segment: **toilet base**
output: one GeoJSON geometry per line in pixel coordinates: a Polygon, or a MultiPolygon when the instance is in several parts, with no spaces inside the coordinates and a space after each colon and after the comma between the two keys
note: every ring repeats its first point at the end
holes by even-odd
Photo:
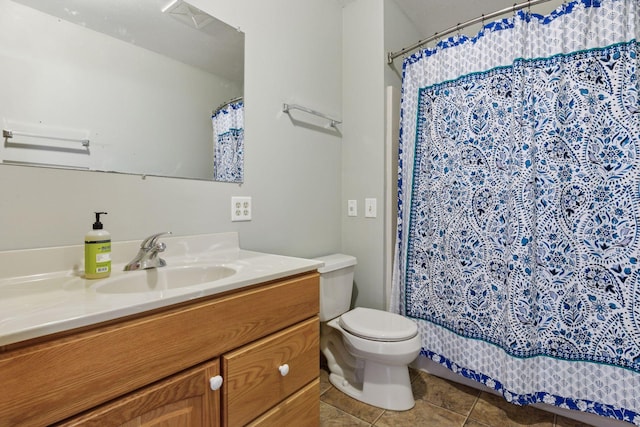
{"type": "Polygon", "coordinates": [[[365,361],[362,389],[355,386],[338,374],[331,373],[329,377],[330,382],[339,390],[355,399],[379,408],[397,411],[403,411],[408,410],[414,407],[415,403],[411,387],[408,368],[407,366],[394,366],[386,365],[371,361],[365,361]]]}

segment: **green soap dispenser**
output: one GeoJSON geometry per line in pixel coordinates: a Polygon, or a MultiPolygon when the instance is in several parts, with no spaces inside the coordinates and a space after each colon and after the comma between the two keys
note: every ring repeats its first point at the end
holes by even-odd
{"type": "Polygon", "coordinates": [[[96,221],[93,225],[93,229],[85,235],[85,279],[94,279],[105,278],[109,276],[111,272],[111,238],[109,233],[103,229],[103,225],[100,221],[100,215],[108,214],[106,212],[95,212],[96,221]]]}

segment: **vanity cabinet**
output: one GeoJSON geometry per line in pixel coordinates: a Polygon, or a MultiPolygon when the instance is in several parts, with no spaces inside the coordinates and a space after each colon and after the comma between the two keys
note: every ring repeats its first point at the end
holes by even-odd
{"type": "Polygon", "coordinates": [[[113,426],[234,426],[243,425],[266,426],[299,425],[317,426],[319,422],[319,275],[315,272],[299,275],[192,301],[78,330],[0,348],[0,382],[4,391],[0,395],[0,426],[28,425],[113,426]],[[212,390],[210,380],[220,374],[224,380],[220,389],[212,390]]]}

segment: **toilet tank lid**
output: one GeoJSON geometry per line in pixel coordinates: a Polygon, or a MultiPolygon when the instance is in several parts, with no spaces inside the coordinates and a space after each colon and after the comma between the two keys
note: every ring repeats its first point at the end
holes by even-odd
{"type": "Polygon", "coordinates": [[[313,259],[324,262],[324,266],[317,269],[319,273],[325,273],[352,266],[355,266],[357,263],[357,259],[353,256],[342,254],[333,254],[324,256],[313,259]]]}

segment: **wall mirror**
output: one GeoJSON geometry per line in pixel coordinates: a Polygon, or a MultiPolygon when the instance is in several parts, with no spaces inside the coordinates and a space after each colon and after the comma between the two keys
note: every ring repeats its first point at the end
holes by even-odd
{"type": "Polygon", "coordinates": [[[3,98],[0,109],[3,130],[0,159],[5,164],[52,167],[235,182],[243,182],[244,100],[244,33],[180,0],[0,0],[0,92],[3,98]]]}

